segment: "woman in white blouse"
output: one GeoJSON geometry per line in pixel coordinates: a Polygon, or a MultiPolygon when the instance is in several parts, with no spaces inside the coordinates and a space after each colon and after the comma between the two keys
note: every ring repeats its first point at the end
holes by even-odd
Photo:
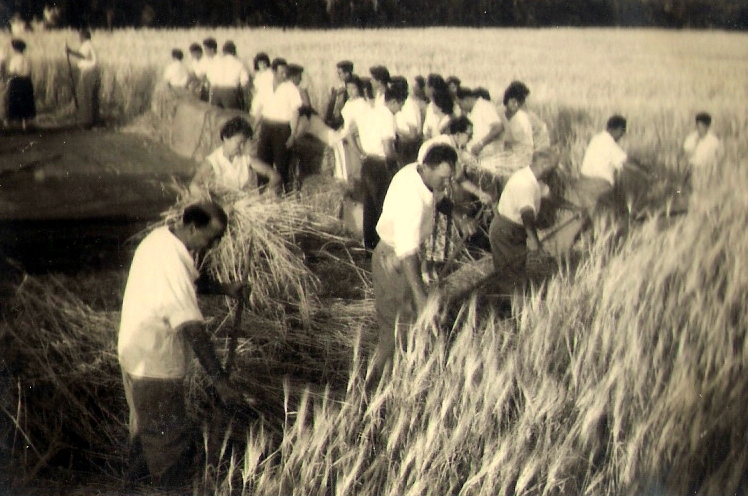
{"type": "Polygon", "coordinates": [[[258,188],[258,176],[268,179],[265,194],[276,195],[280,192],[281,184],[281,175],[269,165],[244,149],[253,134],[249,122],[241,117],[237,116],[229,120],[222,126],[220,134],[222,145],[214,150],[196,172],[190,185],[190,192],[194,195],[200,195],[204,188],[216,190],[233,190],[250,191],[258,188]]]}

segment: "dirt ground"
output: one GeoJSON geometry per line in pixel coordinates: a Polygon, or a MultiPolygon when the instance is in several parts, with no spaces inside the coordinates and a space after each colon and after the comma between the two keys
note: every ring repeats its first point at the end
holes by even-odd
{"type": "Polygon", "coordinates": [[[0,246],[8,257],[16,259],[30,272],[42,271],[54,261],[63,266],[83,264],[96,267],[109,263],[117,264],[119,260],[104,260],[104,252],[119,252],[124,241],[142,229],[173,203],[177,195],[176,183],[188,181],[195,169],[195,162],[178,156],[167,147],[144,136],[103,129],[85,130],[56,129],[34,131],[27,133],[7,133],[0,138],[0,246]]]}

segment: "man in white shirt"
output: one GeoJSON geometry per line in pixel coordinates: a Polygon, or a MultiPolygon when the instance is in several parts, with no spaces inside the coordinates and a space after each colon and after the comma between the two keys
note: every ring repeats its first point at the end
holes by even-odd
{"type": "Polygon", "coordinates": [[[207,76],[211,70],[212,66],[216,59],[217,55],[217,42],[214,38],[209,37],[203,40],[203,52],[202,56],[198,61],[195,67],[195,76],[200,82],[200,99],[208,102],[210,94],[210,85],[207,76]]]}
{"type": "Polygon", "coordinates": [[[183,63],[183,52],[179,49],[172,49],[172,60],[165,70],[164,73],[163,79],[168,86],[173,89],[177,89],[181,90],[186,88],[189,82],[190,78],[189,72],[183,63]]]}
{"type": "Polygon", "coordinates": [[[402,93],[408,95],[401,109],[395,115],[397,130],[397,149],[401,163],[407,164],[416,160],[422,141],[422,131],[423,123],[420,109],[414,97],[409,92],[407,79],[401,76],[394,76],[391,80],[390,86],[395,88],[402,93]]]}
{"type": "MultiPolygon", "coordinates": [[[[124,295],[118,339],[118,353],[130,415],[129,425],[131,446],[128,482],[134,483],[150,475],[152,483],[159,486],[175,486],[184,483],[189,470],[194,445],[185,406],[185,379],[193,352],[212,379],[221,399],[227,404],[240,404],[244,397],[231,383],[217,357],[197,302],[196,284],[199,275],[194,260],[196,255],[211,248],[225,232],[228,220],[222,208],[213,202],[187,206],[180,221],[176,226],[156,228],[140,243],[133,258],[124,295]]],[[[206,281],[203,291],[237,297],[243,292],[241,284],[220,284],[206,281]]]]}
{"type": "Polygon", "coordinates": [[[537,233],[536,220],[541,204],[541,199],[549,193],[548,187],[540,182],[546,175],[554,169],[558,162],[558,155],[549,148],[535,153],[531,165],[517,171],[511,175],[504,188],[497,206],[497,210],[489,229],[489,236],[495,271],[501,280],[512,284],[515,290],[523,290],[527,282],[526,263],[528,251],[543,250],[537,233]]]}
{"type": "Polygon", "coordinates": [[[710,129],[712,120],[711,115],[705,112],[697,113],[695,120],[696,126],[696,130],[689,134],[684,142],[683,149],[689,165],[692,170],[704,169],[713,167],[719,164],[723,156],[723,150],[722,145],[719,139],[710,129]]]}
{"type": "Polygon", "coordinates": [[[227,109],[249,110],[247,106],[249,83],[249,73],[245,65],[236,55],[236,47],[233,41],[225,41],[222,51],[222,56],[217,56],[208,70],[206,76],[210,86],[210,93],[209,102],[215,106],[227,109]]]}
{"type": "Polygon", "coordinates": [[[299,111],[303,103],[299,89],[287,77],[288,65],[285,59],[275,58],[271,65],[274,76],[272,89],[258,95],[256,108],[252,110],[254,117],[261,120],[261,124],[257,148],[259,158],[268,164],[273,165],[283,179],[284,188],[288,193],[292,188],[292,184],[289,169],[293,144],[297,137],[297,130],[299,119],[299,111]]]}
{"type": "MultiPolygon", "coordinates": [[[[434,193],[445,189],[455,170],[457,155],[451,145],[437,144],[429,149],[422,162],[409,164],[396,173],[389,186],[376,230],[381,239],[373,253],[372,262],[372,277],[379,330],[378,343],[370,376],[366,379],[366,389],[370,392],[377,386],[384,372],[389,367],[398,342],[402,345],[407,341],[409,326],[415,322],[426,305],[427,291],[422,277],[419,251],[421,244],[430,234],[433,224],[434,193]]],[[[443,207],[448,209],[451,205],[445,202],[443,207]]]]}
{"type": "Polygon", "coordinates": [[[78,50],[73,50],[66,46],[66,53],[78,59],[77,65],[80,71],[80,78],[76,86],[77,112],[76,122],[78,126],[88,128],[94,125],[99,119],[99,102],[100,80],[97,55],[92,43],[90,31],[84,29],[79,32],[79,36],[81,44],[78,50]]]}
{"type": "Polygon", "coordinates": [[[407,95],[400,93],[397,88],[390,88],[385,91],[384,105],[376,105],[365,114],[358,122],[359,138],[362,154],[361,176],[363,192],[363,225],[364,247],[369,250],[374,250],[379,240],[376,229],[389,183],[398,168],[397,154],[395,149],[396,131],[395,115],[402,107],[407,95]]]}
{"type": "Polygon", "coordinates": [[[619,142],[627,131],[627,121],[623,116],[613,115],[607,121],[606,130],[599,133],[591,139],[585,153],[580,171],[581,177],[569,188],[567,199],[584,211],[585,215],[565,224],[563,228],[555,232],[553,241],[559,253],[568,252],[582,233],[590,229],[597,211],[603,206],[614,207],[616,203],[614,193],[617,176],[626,167],[636,170],[646,175],[647,171],[643,169],[620,147],[619,142]]]}

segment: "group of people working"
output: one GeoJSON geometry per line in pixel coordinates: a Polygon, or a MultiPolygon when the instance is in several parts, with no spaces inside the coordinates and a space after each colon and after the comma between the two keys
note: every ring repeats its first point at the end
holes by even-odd
{"type": "MultiPolygon", "coordinates": [[[[444,79],[435,73],[410,85],[405,78],[391,76],[384,66],[372,66],[366,79],[355,75],[351,61],[341,61],[337,66],[341,86],[331,89],[330,102],[320,120],[335,133],[330,146],[336,148],[335,177],[360,189],[364,206],[364,245],[370,252],[379,339],[365,387],[369,394],[386,374],[398,345],[406,341],[411,327],[425,307],[429,290],[423,258],[442,218],[451,219],[459,233],[469,233],[474,227],[475,203],[483,204],[491,214],[488,232],[496,276],[511,280],[519,291],[526,282],[525,263],[528,251],[543,249],[535,226],[540,207],[550,190],[542,180],[557,166],[558,158],[542,122],[524,108],[530,90],[522,82],[512,82],[503,94],[504,111],[501,115],[485,90],[464,88],[456,78],[444,79]]],[[[218,284],[199,274],[194,259],[219,242],[229,222],[226,212],[213,201],[201,201],[186,208],[178,224],[156,229],[143,240],[135,252],[123,300],[118,351],[130,414],[131,456],[130,480],[148,477],[156,485],[182,484],[194,446],[186,416],[184,381],[192,349],[226,403],[245,401],[218,361],[197,302],[197,292],[241,296],[241,284],[218,284]]],[[[271,60],[263,53],[256,59],[257,67],[270,72],[255,74],[254,84],[267,85],[252,97],[252,115],[230,118],[221,129],[221,144],[197,170],[190,188],[197,193],[205,186],[235,189],[256,189],[264,177],[266,192],[278,194],[287,180],[275,154],[279,148],[288,150],[296,136],[299,112],[304,104],[290,75],[299,73],[282,59],[271,60]],[[250,154],[245,144],[253,135],[253,124],[260,126],[257,157],[250,154]]],[[[626,118],[616,114],[607,121],[606,129],[592,138],[584,154],[575,202],[557,198],[558,205],[591,217],[601,199],[614,188],[618,172],[625,167],[639,167],[618,144],[628,128],[626,118]]],[[[709,130],[711,119],[706,113],[696,115],[697,132],[687,138],[684,148],[692,167],[705,167],[721,159],[721,144],[709,130]]],[[[207,96],[228,103],[233,97],[217,96],[214,87],[207,96]]]]}
{"type": "MultiPolygon", "coordinates": [[[[8,128],[17,126],[26,131],[37,115],[31,63],[26,53],[27,45],[22,38],[12,38],[10,44],[10,56],[0,53],[0,89],[3,93],[4,126],[8,128]]],[[[66,57],[74,59],[78,74],[73,74],[72,63],[69,59],[72,90],[75,107],[75,124],[82,128],[88,128],[97,123],[99,118],[99,96],[100,80],[97,56],[91,41],[91,34],[87,29],[79,32],[80,46],[76,49],[65,47],[66,57]]]]}

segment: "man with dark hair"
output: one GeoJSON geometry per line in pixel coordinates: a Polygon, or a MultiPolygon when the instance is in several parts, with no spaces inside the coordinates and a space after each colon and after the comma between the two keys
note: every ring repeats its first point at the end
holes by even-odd
{"type": "Polygon", "coordinates": [[[564,253],[570,250],[581,233],[591,228],[593,219],[600,206],[615,207],[615,200],[613,195],[617,177],[625,167],[639,171],[644,174],[648,174],[620,147],[619,142],[627,131],[627,121],[623,116],[615,114],[608,119],[605,130],[593,136],[585,152],[580,172],[581,177],[568,192],[567,199],[586,213],[574,221],[566,223],[562,229],[556,231],[553,240],[556,246],[556,252],[564,253]]]}
{"type": "Polygon", "coordinates": [[[259,94],[253,109],[254,120],[262,122],[260,130],[257,148],[259,158],[274,167],[281,176],[287,193],[292,189],[292,185],[289,168],[292,148],[297,137],[299,118],[299,111],[303,104],[300,92],[296,85],[288,79],[288,64],[285,59],[275,58],[271,65],[273,73],[273,86],[269,91],[265,91],[259,94]]]}
{"type": "Polygon", "coordinates": [[[210,86],[208,78],[208,75],[211,71],[217,55],[217,41],[212,36],[204,39],[202,43],[203,47],[203,53],[195,67],[195,76],[200,82],[200,98],[205,101],[209,101],[210,91],[210,86]]]}
{"type": "Polygon", "coordinates": [[[409,86],[406,78],[401,76],[392,76],[390,83],[390,87],[400,95],[405,97],[405,101],[401,109],[395,114],[397,129],[397,150],[400,158],[400,162],[406,164],[415,161],[420,147],[422,143],[422,134],[423,120],[420,108],[415,98],[409,94],[409,86]]]}
{"type": "Polygon", "coordinates": [[[712,121],[711,115],[705,112],[701,112],[696,115],[695,122],[696,130],[689,134],[684,142],[683,149],[688,163],[692,170],[712,167],[718,164],[722,158],[723,154],[722,144],[719,139],[710,129],[712,121]]]}
{"type": "Polygon", "coordinates": [[[501,279],[513,285],[515,290],[523,290],[527,283],[526,262],[528,251],[542,251],[542,245],[537,233],[536,222],[542,198],[549,195],[549,188],[541,182],[558,164],[558,153],[548,148],[535,154],[530,165],[513,173],[508,180],[499,200],[496,213],[489,228],[489,236],[495,271],[501,279]]]}
{"type": "Polygon", "coordinates": [[[341,112],[348,98],[346,90],[346,84],[353,74],[354,64],[350,61],[344,60],[337,63],[336,65],[339,84],[331,88],[327,108],[325,115],[325,123],[330,127],[336,130],[341,129],[343,122],[341,112]]]}
{"type": "Polygon", "coordinates": [[[395,115],[402,107],[406,97],[394,89],[386,89],[383,105],[374,105],[357,124],[362,155],[361,176],[363,191],[363,227],[364,247],[369,250],[373,250],[377,245],[379,238],[376,231],[376,226],[380,216],[385,196],[391,179],[398,168],[398,159],[395,147],[396,135],[395,115]]]}
{"type": "Polygon", "coordinates": [[[210,85],[210,91],[209,102],[213,105],[223,108],[229,109],[248,110],[249,88],[249,73],[245,65],[237,56],[235,44],[230,40],[225,42],[222,51],[222,56],[216,57],[206,76],[210,85]]]}
{"type": "Polygon", "coordinates": [[[163,79],[169,88],[181,90],[186,89],[190,79],[190,75],[183,63],[183,52],[179,49],[172,49],[172,62],[165,68],[163,79]]]}
{"type": "Polygon", "coordinates": [[[226,229],[228,220],[226,213],[218,204],[209,202],[187,206],[178,225],[157,228],[144,238],[136,250],[130,270],[124,295],[118,341],[118,353],[130,415],[129,423],[131,448],[128,481],[132,484],[150,477],[152,483],[161,486],[182,485],[189,471],[196,442],[186,414],[184,381],[191,359],[190,348],[213,381],[220,398],[227,404],[240,404],[244,396],[231,383],[216,354],[197,303],[197,290],[238,297],[242,294],[242,286],[238,284],[220,284],[204,279],[200,285],[194,259],[218,242],[226,229]]]}
{"type": "MultiPolygon", "coordinates": [[[[376,228],[381,239],[374,252],[372,259],[372,276],[379,330],[378,342],[366,388],[369,392],[376,387],[386,369],[390,367],[394,352],[398,344],[402,347],[407,341],[410,327],[425,308],[427,292],[421,273],[421,264],[419,252],[422,241],[428,237],[432,230],[435,194],[443,191],[447,186],[455,170],[458,155],[450,145],[438,144],[429,149],[422,163],[415,162],[404,167],[394,176],[387,191],[381,216],[376,228]]],[[[444,202],[438,206],[445,211],[451,209],[451,204],[444,202]]]]}

